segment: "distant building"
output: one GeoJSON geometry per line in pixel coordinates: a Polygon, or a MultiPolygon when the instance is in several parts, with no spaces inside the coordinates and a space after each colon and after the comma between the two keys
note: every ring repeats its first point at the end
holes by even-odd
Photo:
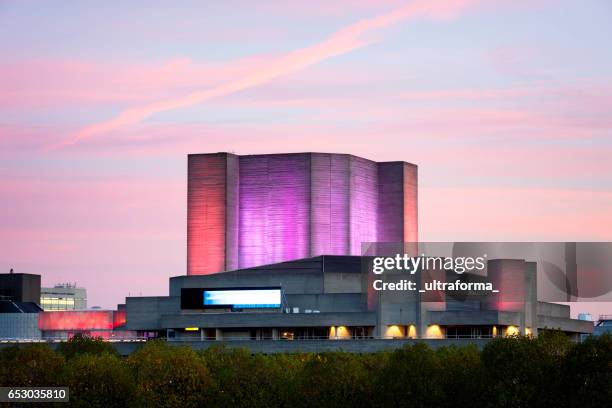
{"type": "Polygon", "coordinates": [[[594,328],[593,335],[600,335],[605,333],[609,333],[612,334],[612,315],[601,315],[596,323],[594,328]]]}
{"type": "Polygon", "coordinates": [[[38,305],[40,294],[40,276],[32,274],[16,273],[11,272],[6,274],[0,274],[0,339],[4,340],[25,339],[40,339],[40,334],[38,327],[38,313],[42,310],[38,305]]]}
{"type": "Polygon", "coordinates": [[[4,299],[0,299],[0,340],[21,340],[25,339],[29,340],[40,339],[41,335],[38,325],[38,318],[39,314],[42,310],[36,303],[30,302],[20,302],[4,299]]]}
{"type": "Polygon", "coordinates": [[[13,273],[12,268],[10,273],[0,274],[0,297],[9,300],[16,302],[28,302],[39,303],[40,299],[40,275],[21,273],[13,273]]]}
{"type": "Polygon", "coordinates": [[[87,306],[86,289],[77,287],[73,284],[59,284],[52,288],[40,288],[40,275],[8,273],[10,274],[0,274],[0,340],[5,341],[54,340],[58,339],[65,340],[76,334],[85,334],[110,340],[134,337],[136,332],[129,332],[125,330],[125,305],[118,305],[117,310],[85,310],[87,306]]]}
{"type": "Polygon", "coordinates": [[[82,310],[87,309],[87,298],[86,289],[78,287],[74,284],[70,283],[61,283],[63,284],[58,284],[51,288],[41,288],[40,303],[41,307],[46,311],[77,310],[82,310]]]}

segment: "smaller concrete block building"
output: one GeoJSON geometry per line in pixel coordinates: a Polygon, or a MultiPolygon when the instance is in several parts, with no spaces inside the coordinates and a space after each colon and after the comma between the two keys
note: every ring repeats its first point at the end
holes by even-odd
{"type": "Polygon", "coordinates": [[[38,325],[38,321],[39,314],[42,310],[38,305],[32,302],[20,302],[9,300],[0,300],[0,340],[15,340],[19,339],[36,340],[41,338],[41,334],[38,325]]]}
{"type": "Polygon", "coordinates": [[[488,265],[492,280],[500,282],[501,294],[478,296],[456,299],[446,295],[436,298],[416,292],[378,292],[371,294],[369,275],[363,272],[366,257],[354,256],[320,256],[208,275],[174,277],[170,279],[169,296],[155,297],[130,297],[126,298],[127,330],[139,332],[154,332],[171,340],[245,340],[278,339],[294,340],[307,339],[404,339],[408,338],[431,339],[476,339],[515,334],[536,334],[543,329],[559,329],[573,336],[593,331],[592,323],[571,319],[568,306],[540,302],[536,300],[535,264],[519,260],[490,260],[488,265]],[[230,305],[212,308],[206,307],[201,297],[194,300],[193,296],[208,291],[232,291],[240,296],[241,291],[261,290],[269,288],[281,288],[283,301],[273,307],[236,308],[230,305]],[[504,281],[514,292],[504,292],[504,281]],[[200,308],[184,306],[200,303],[200,308]]]}
{"type": "Polygon", "coordinates": [[[13,273],[12,269],[10,273],[0,274],[0,299],[11,300],[15,302],[24,302],[39,303],[40,299],[41,278],[40,275],[23,273],[14,273],[13,273]]]}
{"type": "Polygon", "coordinates": [[[32,340],[40,339],[41,335],[38,329],[38,313],[42,310],[38,305],[40,297],[40,275],[20,273],[15,273],[11,272],[6,274],[0,274],[0,339],[5,340],[25,339],[32,340]]]}

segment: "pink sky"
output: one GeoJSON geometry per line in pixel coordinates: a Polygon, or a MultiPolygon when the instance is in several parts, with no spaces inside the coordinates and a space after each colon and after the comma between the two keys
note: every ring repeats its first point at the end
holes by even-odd
{"type": "Polygon", "coordinates": [[[5,34],[0,40],[0,264],[2,269],[41,274],[46,285],[73,280],[88,289],[90,305],[112,306],[128,295],[166,295],[168,277],[185,273],[186,154],[200,152],[232,151],[239,154],[309,151],[350,153],[375,160],[405,160],[419,165],[420,240],[425,241],[612,241],[612,54],[606,40],[612,37],[612,7],[602,0],[521,1],[382,1],[350,0],[331,2],[186,2],[174,6],[135,2],[127,6],[119,2],[86,7],[58,1],[34,7],[12,0],[0,4],[0,23],[5,34]]]}

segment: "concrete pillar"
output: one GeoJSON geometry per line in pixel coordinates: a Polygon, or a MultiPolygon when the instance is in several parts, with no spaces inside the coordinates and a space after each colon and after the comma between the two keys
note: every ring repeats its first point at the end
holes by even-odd
{"type": "Polygon", "coordinates": [[[525,303],[524,307],[525,323],[523,328],[523,334],[530,334],[534,336],[538,335],[537,320],[537,262],[525,262],[525,303]],[[531,333],[526,332],[527,327],[530,329],[531,333]]]}

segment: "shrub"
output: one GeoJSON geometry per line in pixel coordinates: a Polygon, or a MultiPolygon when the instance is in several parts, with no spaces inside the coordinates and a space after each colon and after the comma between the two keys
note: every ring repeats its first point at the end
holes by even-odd
{"type": "Polygon", "coordinates": [[[115,349],[111,343],[105,341],[99,337],[92,337],[87,335],[77,334],[66,342],[59,343],[58,351],[68,360],[81,355],[86,354],[98,355],[109,354],[119,356],[119,354],[115,349]]]}
{"type": "Polygon", "coordinates": [[[390,357],[388,363],[377,380],[377,384],[374,399],[379,406],[407,407],[429,407],[442,405],[444,401],[444,390],[440,379],[442,372],[442,366],[439,356],[429,347],[421,342],[413,345],[407,345],[393,352],[390,357]]]}
{"type": "Polygon", "coordinates": [[[440,404],[448,407],[463,406],[485,406],[486,402],[486,378],[481,358],[481,353],[475,345],[469,345],[461,348],[453,347],[443,347],[435,351],[441,365],[441,372],[439,377],[440,385],[444,391],[443,400],[440,404]]]}
{"type": "Polygon", "coordinates": [[[279,358],[275,356],[268,356],[259,354],[253,355],[245,349],[235,349],[213,346],[200,354],[205,361],[216,384],[214,392],[214,406],[219,407],[237,408],[242,407],[258,407],[281,406],[287,397],[287,390],[291,388],[291,382],[294,375],[292,358],[279,358]]]}
{"type": "Polygon", "coordinates": [[[0,374],[1,374],[0,382],[1,386],[37,387],[40,386],[62,386],[62,380],[64,368],[64,359],[56,353],[46,344],[31,344],[23,347],[13,347],[3,350],[0,358],[1,368],[0,374]]]}
{"type": "Polygon", "coordinates": [[[127,359],[122,359],[110,345],[98,339],[77,337],[62,345],[58,354],[43,343],[0,349],[0,386],[70,386],[71,405],[94,407],[134,406],[161,407],[190,407],[209,406],[231,408],[254,407],[362,407],[373,406],[418,407],[482,406],[495,407],[592,407],[607,406],[612,398],[612,335],[594,337],[576,345],[560,332],[542,331],[537,338],[524,337],[498,338],[489,342],[481,352],[473,345],[459,348],[443,347],[434,351],[422,342],[390,352],[358,354],[340,352],[313,354],[253,354],[247,350],[213,347],[198,353],[187,347],[176,347],[161,341],[149,342],[127,359]]]}
{"type": "Polygon", "coordinates": [[[138,398],[135,382],[131,372],[126,362],[116,355],[105,353],[100,355],[88,354],[82,354],[71,359],[67,362],[65,380],[70,389],[70,401],[72,406],[79,407],[116,407],[133,406],[137,404],[138,398]]]}
{"type": "Polygon", "coordinates": [[[609,406],[612,396],[612,335],[606,334],[596,337],[590,337],[570,350],[564,360],[560,372],[562,379],[562,389],[566,406],[597,407],[609,406]]]}
{"type": "Polygon", "coordinates": [[[494,405],[504,407],[546,407],[555,406],[560,403],[559,367],[565,351],[566,343],[560,341],[560,337],[549,337],[545,335],[541,341],[529,337],[515,336],[508,338],[500,338],[494,339],[486,345],[482,353],[482,358],[489,386],[488,401],[494,405]]]}
{"type": "Polygon", "coordinates": [[[172,346],[162,341],[153,341],[148,343],[129,357],[128,361],[130,366],[134,369],[137,387],[146,405],[154,407],[174,407],[179,406],[185,408],[205,405],[210,400],[211,386],[211,379],[206,365],[196,352],[189,347],[172,346]]]}
{"type": "Polygon", "coordinates": [[[371,378],[360,355],[343,352],[334,352],[332,353],[312,354],[305,357],[303,367],[298,374],[296,380],[296,390],[290,405],[298,407],[325,406],[332,407],[361,407],[370,405],[371,397],[371,378]]]}

